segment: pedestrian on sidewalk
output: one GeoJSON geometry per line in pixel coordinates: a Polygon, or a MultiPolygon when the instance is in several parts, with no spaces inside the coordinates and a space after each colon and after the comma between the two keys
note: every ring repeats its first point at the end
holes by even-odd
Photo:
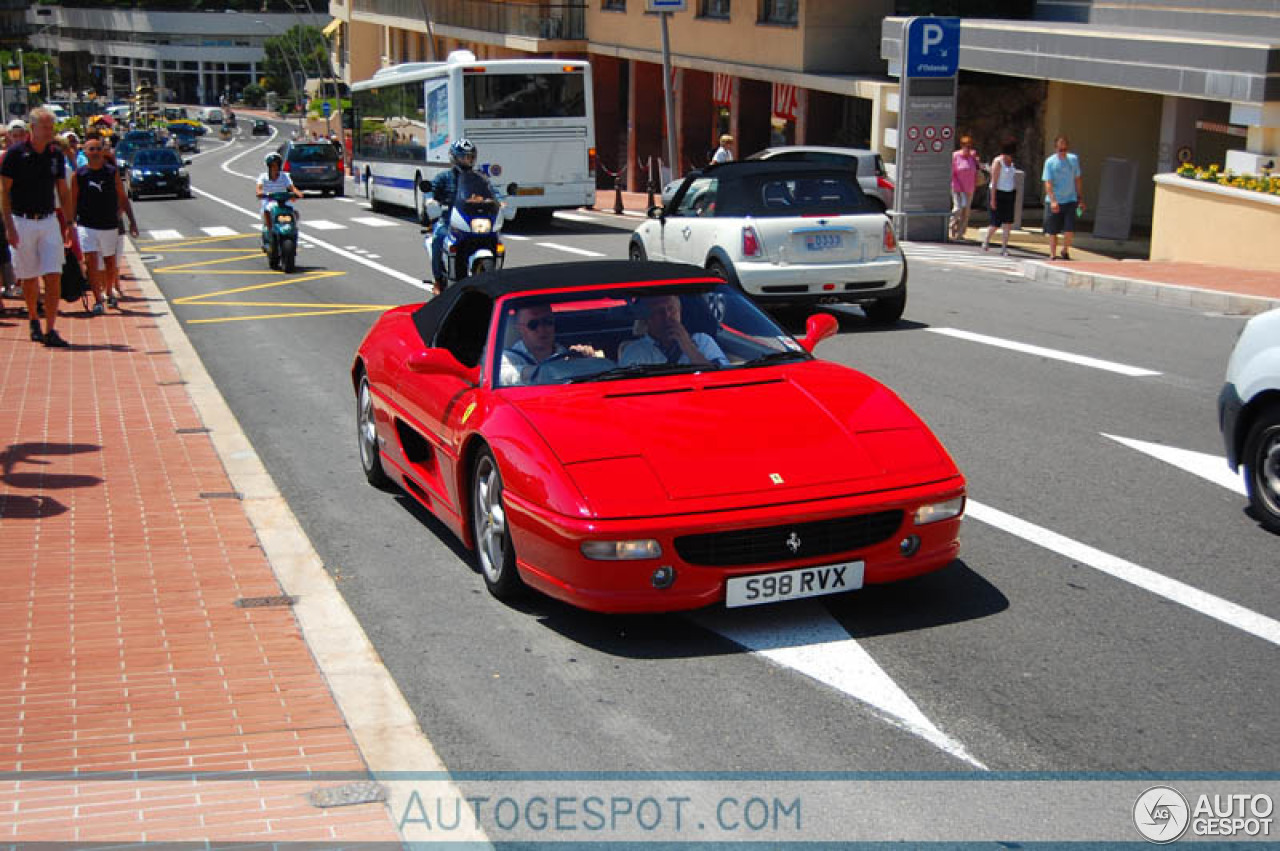
{"type": "Polygon", "coordinates": [[[54,116],[48,109],[38,107],[31,112],[31,139],[9,148],[0,167],[0,200],[7,239],[15,255],[15,271],[23,288],[30,324],[30,340],[57,348],[68,346],[55,330],[60,296],[61,273],[65,257],[64,248],[71,240],[69,225],[60,226],[55,214],[55,192],[64,209],[70,209],[70,195],[65,177],[66,164],[60,149],[54,143],[54,116]],[[37,303],[43,278],[46,330],[42,334],[37,315],[37,303]]]}
{"type": "Polygon", "coordinates": [[[135,216],[117,169],[106,161],[100,136],[91,130],[83,147],[89,164],[76,170],[72,186],[71,201],[95,303],[92,309],[94,316],[104,313],[104,291],[110,306],[117,307],[116,297],[111,291],[112,282],[117,274],[117,253],[120,236],[118,229],[121,212],[126,214],[130,222],[130,235],[136,238],[138,234],[135,216]]]}
{"type": "Polygon", "coordinates": [[[734,161],[735,158],[733,150],[734,142],[734,137],[729,134],[722,134],[719,139],[720,145],[714,153],[712,159],[712,164],[722,164],[734,161]]]}
{"type": "Polygon", "coordinates": [[[984,251],[989,250],[989,243],[997,228],[1002,228],[1002,239],[1001,256],[1008,256],[1008,245],[1015,214],[1016,190],[1016,169],[1013,156],[1016,152],[1016,141],[1009,136],[1002,141],[1000,154],[990,164],[990,189],[989,200],[990,222],[982,246],[984,251]]]}
{"type": "Polygon", "coordinates": [[[1064,134],[1055,139],[1056,152],[1045,160],[1042,175],[1046,203],[1048,207],[1044,220],[1044,231],[1050,238],[1050,260],[1058,259],[1057,247],[1059,233],[1063,238],[1062,260],[1069,260],[1077,216],[1086,209],[1082,197],[1082,183],[1081,168],[1077,156],[1069,151],[1069,140],[1064,134]]]}
{"type": "Polygon", "coordinates": [[[960,148],[952,154],[951,177],[951,193],[953,204],[950,225],[950,236],[953,241],[961,241],[966,233],[981,164],[978,156],[973,147],[972,136],[964,135],[959,140],[960,148]]]}

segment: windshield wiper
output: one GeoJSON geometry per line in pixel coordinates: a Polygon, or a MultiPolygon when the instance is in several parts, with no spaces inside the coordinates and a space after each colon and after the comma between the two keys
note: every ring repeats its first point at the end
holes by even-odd
{"type": "Polygon", "coordinates": [[[633,364],[633,365],[613,367],[600,373],[578,376],[571,379],[566,383],[581,383],[593,381],[606,381],[622,379],[633,377],[670,375],[701,370],[708,368],[702,365],[690,364],[633,364]]]}
{"type": "Polygon", "coordinates": [[[806,360],[810,357],[805,352],[790,350],[782,350],[773,352],[748,362],[739,365],[740,368],[749,368],[769,365],[797,360],[806,360]]]}

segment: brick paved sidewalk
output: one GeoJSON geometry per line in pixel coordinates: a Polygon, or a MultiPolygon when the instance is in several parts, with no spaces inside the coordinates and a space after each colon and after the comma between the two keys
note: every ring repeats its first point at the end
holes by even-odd
{"type": "Polygon", "coordinates": [[[237,598],[279,595],[279,585],[178,373],[155,318],[168,304],[145,300],[129,279],[121,311],[90,320],[75,303],[57,326],[72,347],[54,351],[28,341],[25,318],[0,317],[0,588],[0,846],[6,841],[238,841],[315,840],[363,842],[400,840],[384,803],[320,809],[309,803],[307,792],[343,782],[332,778],[203,780],[171,774],[166,780],[24,777],[16,772],[187,771],[365,771],[365,763],[289,607],[238,608],[237,598]]]}

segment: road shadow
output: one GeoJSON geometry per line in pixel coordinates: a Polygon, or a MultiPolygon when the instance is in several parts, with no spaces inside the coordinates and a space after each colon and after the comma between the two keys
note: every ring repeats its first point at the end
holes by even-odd
{"type": "Polygon", "coordinates": [[[464,547],[452,530],[448,527],[418,501],[394,485],[385,490],[392,495],[397,505],[411,515],[437,537],[441,543],[448,547],[453,554],[474,572],[479,573],[474,555],[464,547]]]}
{"type": "Polygon", "coordinates": [[[828,313],[838,321],[838,334],[873,334],[923,330],[929,328],[930,324],[902,318],[892,325],[877,325],[867,319],[861,308],[855,305],[811,305],[809,306],[788,306],[764,307],[767,313],[785,330],[794,336],[803,336],[806,330],[805,324],[809,316],[815,313],[828,313]]]}
{"type": "Polygon", "coordinates": [[[125,353],[137,351],[132,346],[120,343],[82,344],[70,342],[66,348],[70,351],[107,351],[125,353]]]}
{"type": "Polygon", "coordinates": [[[652,615],[606,615],[583,611],[533,593],[508,605],[535,618],[543,626],[576,643],[610,655],[632,659],[680,659],[743,653],[741,646],[716,630],[720,626],[731,632],[740,628],[768,630],[780,621],[793,624],[778,633],[779,646],[796,646],[831,640],[831,620],[855,639],[917,631],[988,617],[1010,607],[1006,596],[960,560],[940,571],[920,577],[819,600],[810,599],[772,605],[729,610],[720,605],[693,612],[652,615]]]}
{"type": "MultiPolygon", "coordinates": [[[[55,491],[76,488],[94,487],[103,483],[100,477],[87,475],[47,473],[39,470],[25,470],[21,467],[47,467],[51,462],[43,459],[100,451],[100,445],[86,443],[74,444],[28,442],[11,445],[0,453],[0,483],[17,490],[55,491]]],[[[67,507],[57,500],[43,494],[8,494],[0,494],[0,517],[16,519],[35,519],[54,516],[67,512],[67,507]]]]}

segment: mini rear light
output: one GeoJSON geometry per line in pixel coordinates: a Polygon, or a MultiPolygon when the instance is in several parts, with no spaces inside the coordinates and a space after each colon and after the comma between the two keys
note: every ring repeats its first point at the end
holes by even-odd
{"type": "Polygon", "coordinates": [[[588,174],[594,174],[597,166],[597,151],[595,147],[590,147],[588,150],[588,174]]]}
{"type": "Polygon", "coordinates": [[[895,187],[891,181],[884,177],[877,177],[877,186],[883,190],[894,191],[895,187]]]}
{"type": "Polygon", "coordinates": [[[897,251],[897,244],[892,225],[890,222],[885,222],[883,230],[883,252],[890,253],[897,251]]]}
{"type": "Polygon", "coordinates": [[[742,235],[742,250],[744,256],[753,257],[760,256],[761,252],[760,244],[757,233],[751,225],[743,226],[742,235]]]}

